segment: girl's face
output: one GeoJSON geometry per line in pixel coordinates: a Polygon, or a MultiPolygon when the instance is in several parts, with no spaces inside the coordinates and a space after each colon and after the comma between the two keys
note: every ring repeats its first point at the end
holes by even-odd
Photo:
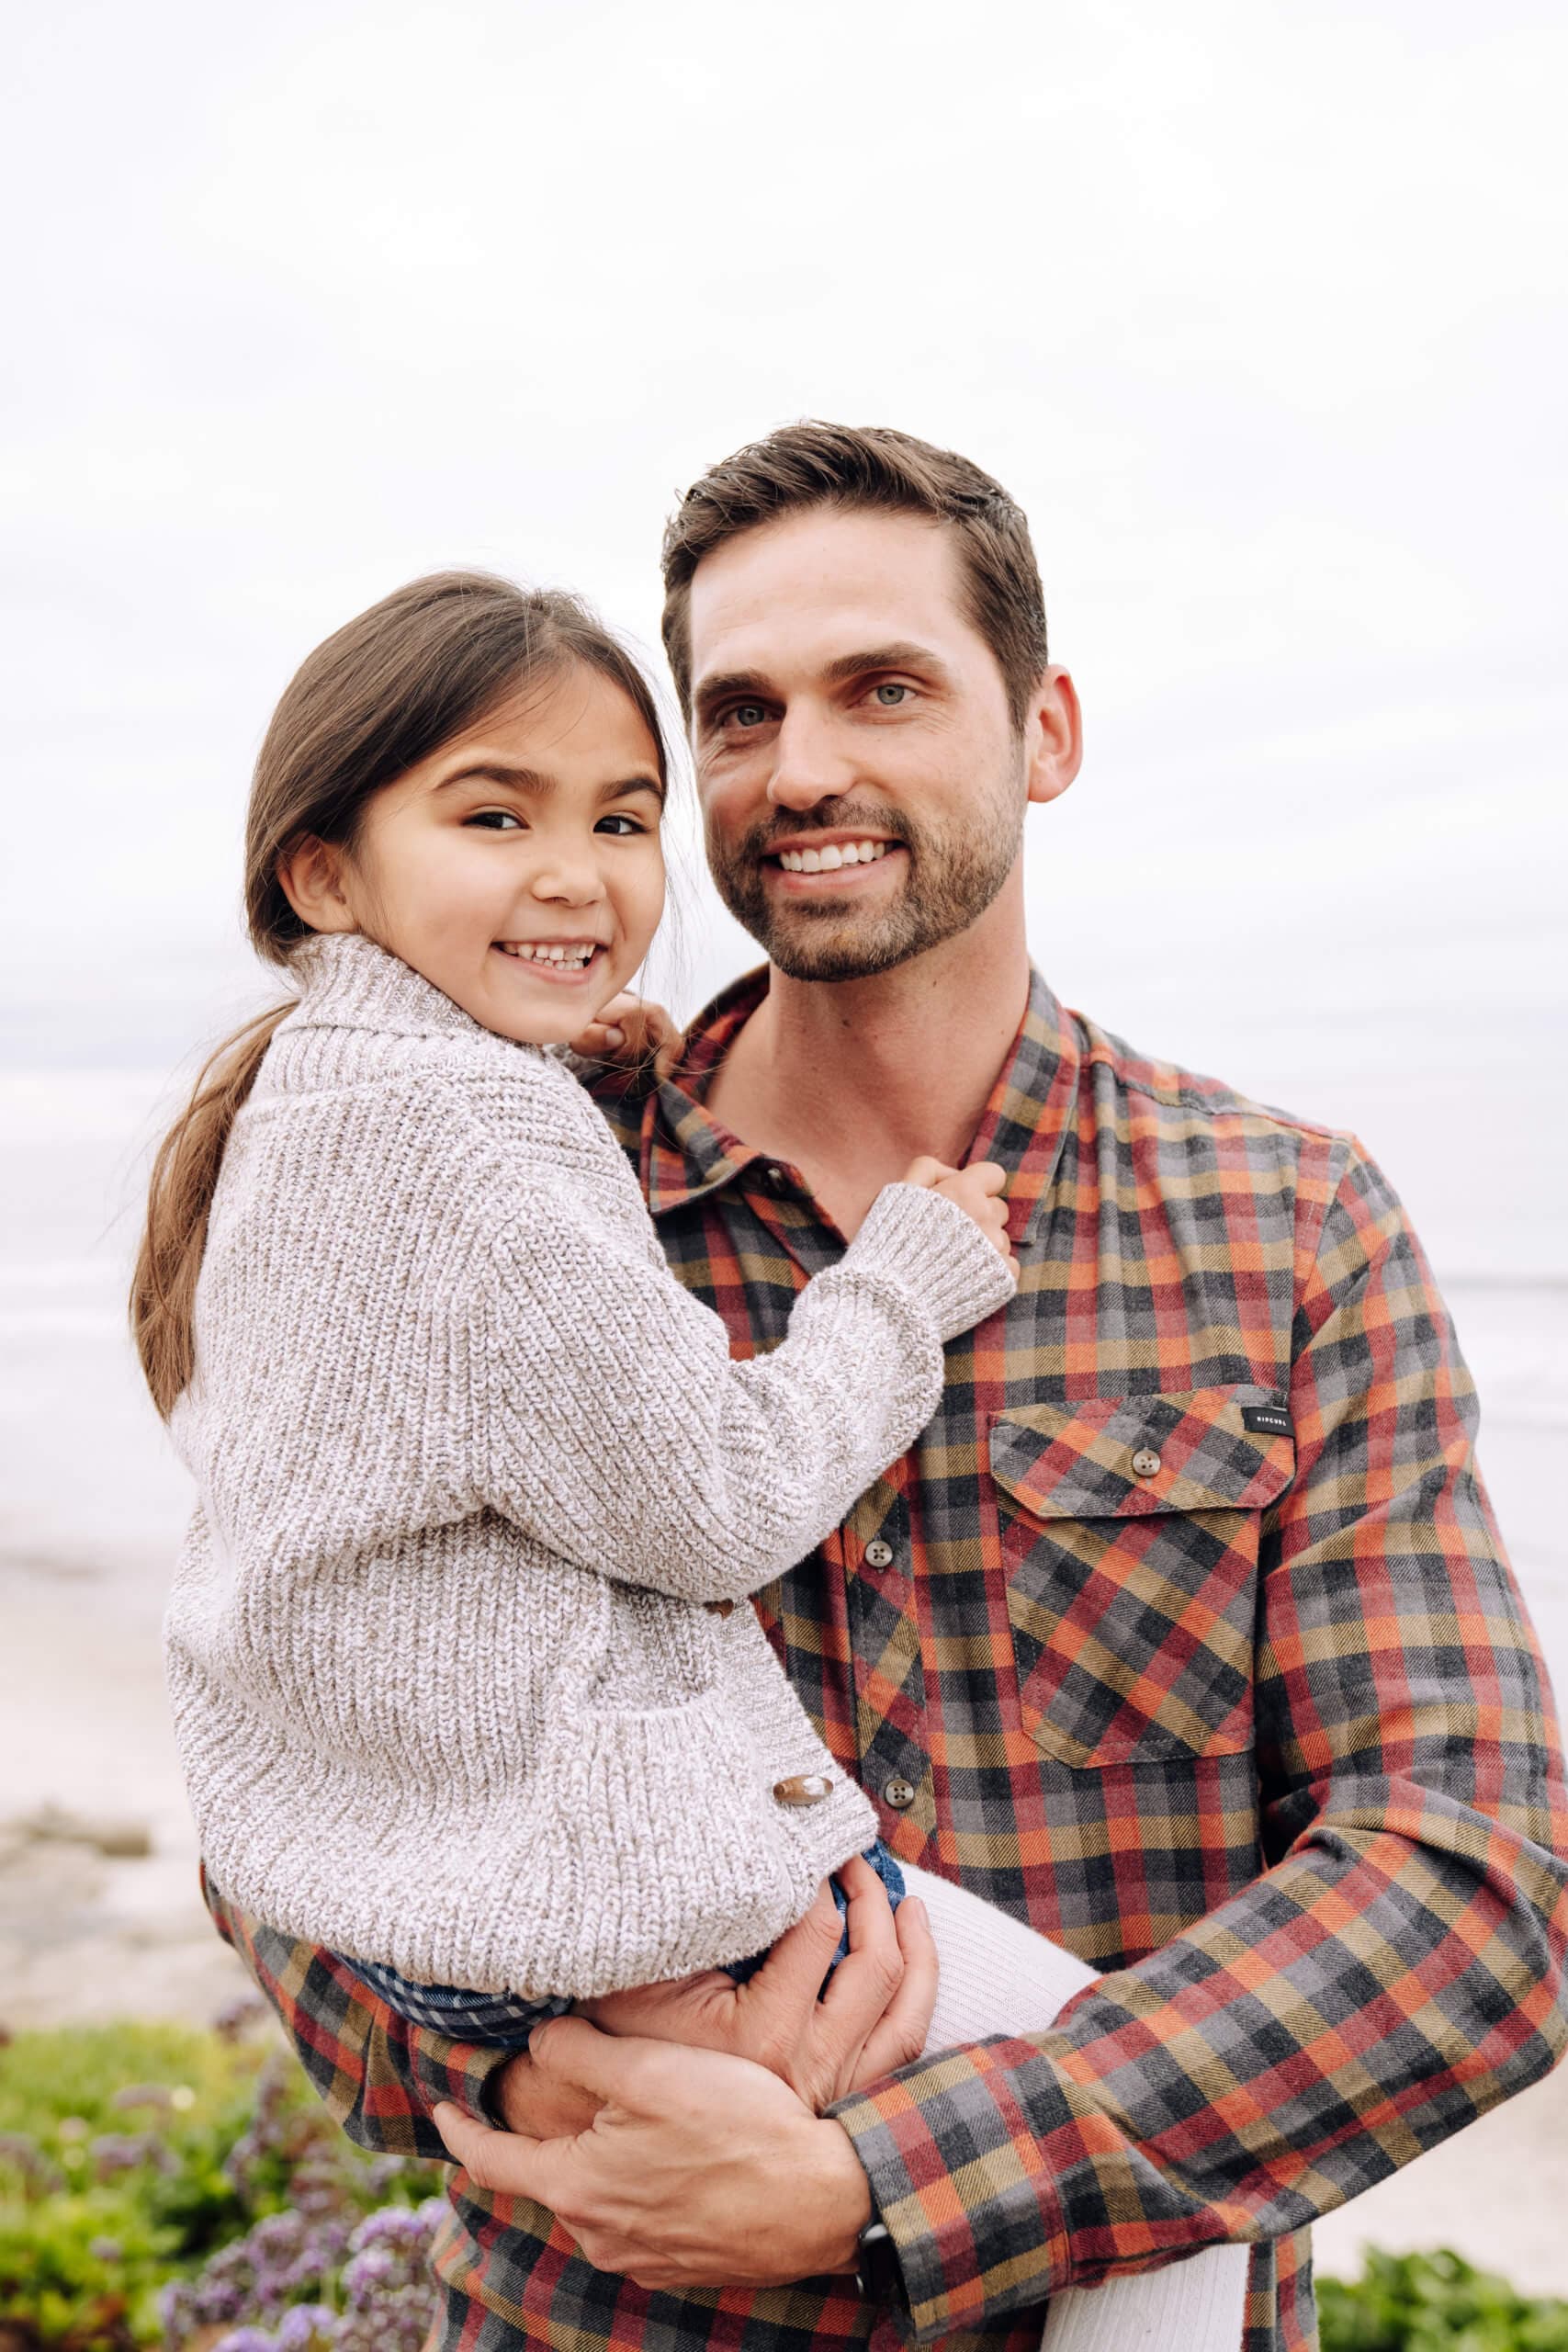
{"type": "Polygon", "coordinates": [[[316,844],[290,861],[280,877],[304,920],[319,931],[362,931],[392,952],[491,1032],[536,1046],[573,1038],[642,964],[663,907],[665,877],[660,834],[662,803],[656,744],[629,698],[597,671],[574,663],[543,689],[497,709],[382,789],[367,806],[352,854],[316,844]]]}

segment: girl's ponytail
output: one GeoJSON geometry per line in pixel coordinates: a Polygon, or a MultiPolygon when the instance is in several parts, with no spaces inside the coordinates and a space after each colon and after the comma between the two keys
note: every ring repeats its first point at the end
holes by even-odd
{"type": "Polygon", "coordinates": [[[254,1018],[214,1050],[197,1079],[189,1102],[161,1144],[152,1166],[146,1220],[132,1278],[130,1306],[132,1334],[153,1403],[165,1420],[191,1376],[194,1361],[193,1310],[209,1211],[230,1129],[253,1086],[274,1032],[294,1006],[288,1000],[254,1018]]]}
{"type": "MultiPolygon", "coordinates": [[[[310,929],[295,912],[277,876],[285,858],[310,839],[353,850],[367,805],[378,792],[513,696],[540,690],[578,664],[598,673],[625,694],[641,717],[658,751],[660,784],[669,782],[664,736],[653,692],[633,658],[586,606],[563,592],[526,592],[510,582],[479,572],[447,572],[415,581],[363,613],[313,650],[284,692],[258,753],[246,827],[245,899],[249,936],[258,955],[286,970],[310,929]]],[[[202,1069],[186,1108],[161,1145],[152,1170],[147,1219],[130,1297],[132,1331],[145,1376],[160,1414],[166,1419],[194,1368],[193,1306],[212,1201],[228,1134],[251,1089],[274,1033],[293,1005],[286,1002],[261,1015],[220,1046],[202,1069]]]]}

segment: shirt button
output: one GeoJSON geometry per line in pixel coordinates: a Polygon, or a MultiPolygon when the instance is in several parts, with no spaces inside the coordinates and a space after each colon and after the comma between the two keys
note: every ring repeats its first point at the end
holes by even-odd
{"type": "Polygon", "coordinates": [[[878,1537],[866,1544],[864,1554],[867,1564],[875,1568],[885,1568],[892,1564],[894,1557],[893,1546],[878,1537]]]}
{"type": "Polygon", "coordinates": [[[1133,1454],[1131,1465],[1134,1476],[1143,1481],[1157,1476],[1162,1465],[1160,1453],[1151,1448],[1144,1447],[1133,1454]]]}
{"type": "Polygon", "coordinates": [[[885,1801],[890,1808],[900,1811],[908,1810],[915,1802],[917,1790],[909,1781],[902,1777],[895,1777],[886,1783],[883,1792],[885,1801]]]}
{"type": "Polygon", "coordinates": [[[775,1801],[791,1807],[805,1807],[822,1802],[831,1793],[834,1784],[829,1778],[818,1774],[789,1776],[775,1783],[773,1792],[775,1801]]]}
{"type": "Polygon", "coordinates": [[[776,1193],[782,1193],[788,1189],[790,1181],[787,1170],[777,1164],[772,1164],[765,1170],[765,1180],[770,1189],[776,1193]]]}

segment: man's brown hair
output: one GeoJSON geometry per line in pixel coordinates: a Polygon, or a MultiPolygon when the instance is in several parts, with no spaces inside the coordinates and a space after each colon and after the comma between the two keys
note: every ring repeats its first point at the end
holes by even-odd
{"type": "Polygon", "coordinates": [[[702,559],[740,533],[786,514],[819,507],[882,510],[923,515],[951,526],[958,542],[965,616],[993,652],[1001,672],[1013,726],[1021,728],[1029,697],[1048,662],[1046,626],[1041,582],[1025,515],[1001,486],[964,457],[888,427],[856,428],[805,419],[779,429],[713,467],[686,492],[666,528],[662,548],[664,643],[684,716],[691,717],[690,582],[702,559]]]}

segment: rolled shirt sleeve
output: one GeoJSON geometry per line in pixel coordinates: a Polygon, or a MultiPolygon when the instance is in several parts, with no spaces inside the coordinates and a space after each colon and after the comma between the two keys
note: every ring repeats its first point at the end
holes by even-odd
{"type": "Polygon", "coordinates": [[[351,2139],[372,2152],[451,2161],[430,2114],[436,2104],[449,2100],[476,2120],[496,2124],[501,2119],[489,2101],[496,2079],[513,2051],[457,2041],[405,2020],[386,2006],[341,1956],[268,1928],[231,1905],[204,1872],[203,1892],[218,1931],[237,1953],[276,2013],[313,2089],[351,2139]]]}

